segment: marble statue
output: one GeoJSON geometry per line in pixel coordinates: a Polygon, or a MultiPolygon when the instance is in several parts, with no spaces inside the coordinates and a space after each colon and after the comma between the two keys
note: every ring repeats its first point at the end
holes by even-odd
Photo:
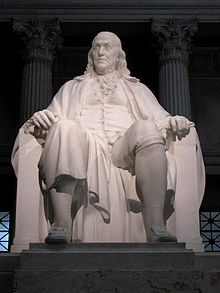
{"type": "Polygon", "coordinates": [[[189,134],[194,124],[184,117],[180,116],[172,116],[162,108],[150,90],[137,79],[131,76],[127,66],[125,55],[119,38],[111,32],[101,32],[94,38],[91,49],[88,54],[88,64],[84,75],[77,77],[65,83],[56,95],[47,109],[35,113],[25,124],[25,132],[33,135],[43,148],[38,166],[41,191],[44,196],[44,204],[46,217],[51,226],[45,241],[49,243],[68,243],[72,241],[97,242],[176,242],[177,238],[166,228],[166,222],[174,211],[173,206],[176,184],[177,171],[175,161],[175,156],[172,152],[172,142],[181,140],[189,134]]]}

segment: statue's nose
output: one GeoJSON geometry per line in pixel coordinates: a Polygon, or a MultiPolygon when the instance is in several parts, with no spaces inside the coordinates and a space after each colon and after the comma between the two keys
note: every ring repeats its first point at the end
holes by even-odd
{"type": "Polygon", "coordinates": [[[103,47],[100,47],[98,52],[99,56],[103,56],[104,55],[103,52],[103,47]]]}

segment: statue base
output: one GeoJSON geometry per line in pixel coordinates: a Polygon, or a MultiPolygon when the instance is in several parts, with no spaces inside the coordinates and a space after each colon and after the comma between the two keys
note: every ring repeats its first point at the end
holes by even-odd
{"type": "Polygon", "coordinates": [[[127,268],[131,269],[174,268],[185,269],[194,266],[194,252],[189,249],[185,249],[185,243],[167,243],[162,243],[72,243],[67,245],[63,244],[56,244],[52,245],[44,244],[30,244],[30,249],[22,251],[20,260],[21,270],[36,270],[65,271],[83,269],[112,269],[127,268]]]}
{"type": "Polygon", "coordinates": [[[39,244],[31,243],[29,250],[23,250],[19,257],[21,262],[15,271],[15,287],[13,292],[20,293],[36,293],[40,292],[47,293],[68,293],[72,292],[83,293],[112,293],[116,292],[121,293],[142,293],[146,292],[153,293],[171,292],[175,293],[212,292],[220,292],[219,271],[220,273],[219,258],[217,260],[215,255],[208,257],[204,253],[198,254],[189,249],[185,249],[185,243],[74,243],[67,245],[57,245],[39,244]],[[209,269],[206,264],[210,264],[209,269]]]}

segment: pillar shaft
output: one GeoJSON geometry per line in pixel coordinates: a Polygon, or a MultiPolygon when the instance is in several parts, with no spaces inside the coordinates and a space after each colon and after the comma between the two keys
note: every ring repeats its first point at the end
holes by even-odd
{"type": "Polygon", "coordinates": [[[155,20],[152,24],[152,31],[158,38],[160,48],[159,65],[160,63],[159,84],[159,95],[161,104],[173,115],[180,114],[190,119],[191,117],[190,97],[188,71],[188,58],[191,46],[191,39],[193,35],[197,30],[197,24],[192,20],[182,21],[178,20],[166,21],[155,20]]]}
{"type": "Polygon", "coordinates": [[[16,33],[20,36],[24,46],[23,57],[24,61],[21,96],[20,113],[20,122],[22,123],[30,117],[35,112],[48,106],[52,97],[52,65],[56,49],[60,47],[62,43],[62,39],[60,36],[60,30],[58,20],[46,21],[41,21],[37,19],[32,20],[15,20],[13,27],[16,33]]]}

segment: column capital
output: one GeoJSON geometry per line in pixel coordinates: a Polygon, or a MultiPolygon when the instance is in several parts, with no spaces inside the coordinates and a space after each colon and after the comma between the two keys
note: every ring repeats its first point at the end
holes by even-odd
{"type": "Polygon", "coordinates": [[[198,29],[198,25],[196,20],[179,20],[174,19],[170,20],[152,20],[152,30],[153,34],[157,36],[160,48],[160,62],[165,62],[172,59],[173,60],[177,59],[182,61],[187,64],[188,58],[190,52],[192,40],[192,36],[196,33],[198,29]]]}
{"type": "Polygon", "coordinates": [[[24,51],[24,59],[39,59],[47,61],[52,64],[54,56],[55,51],[62,46],[63,38],[59,35],[61,34],[61,30],[59,26],[59,19],[45,20],[39,20],[38,18],[34,18],[30,20],[22,19],[14,19],[13,26],[14,31],[19,35],[21,39],[25,46],[24,51]]]}

